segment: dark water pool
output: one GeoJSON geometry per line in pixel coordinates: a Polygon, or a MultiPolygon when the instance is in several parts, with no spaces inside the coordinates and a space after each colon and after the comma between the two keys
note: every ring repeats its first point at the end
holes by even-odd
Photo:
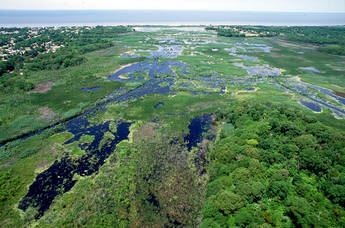
{"type": "Polygon", "coordinates": [[[153,106],[155,107],[153,108],[157,109],[159,107],[164,105],[164,102],[159,102],[153,106]]]}
{"type": "Polygon", "coordinates": [[[189,129],[189,134],[184,137],[184,141],[188,144],[187,145],[188,150],[191,150],[191,148],[197,146],[197,144],[201,142],[203,138],[202,134],[207,131],[210,130],[212,122],[212,114],[207,114],[200,116],[196,117],[190,121],[190,123],[188,127],[189,129]]]}
{"type": "Polygon", "coordinates": [[[55,161],[52,166],[42,173],[37,176],[33,184],[29,187],[29,191],[20,202],[18,208],[25,211],[31,206],[37,208],[38,212],[35,216],[36,219],[40,218],[50,206],[57,195],[60,195],[70,190],[74,186],[77,180],[73,180],[74,173],[83,176],[88,176],[98,171],[100,166],[104,164],[105,160],[114,150],[119,142],[128,138],[131,123],[125,122],[119,122],[117,126],[117,131],[112,133],[109,127],[109,122],[94,126],[86,128],[82,130],[72,131],[71,133],[75,134],[74,138],[66,142],[67,144],[79,139],[83,134],[90,135],[88,134],[95,135],[93,142],[85,148],[86,154],[77,159],[73,159],[66,154],[60,161],[55,161]],[[106,131],[113,134],[113,139],[109,139],[100,147],[101,142],[106,131]]]}
{"type": "Polygon", "coordinates": [[[312,110],[313,111],[317,112],[321,112],[322,109],[321,108],[318,104],[312,102],[308,102],[306,101],[300,100],[300,103],[306,107],[312,110]]]}
{"type": "Polygon", "coordinates": [[[100,87],[95,87],[91,88],[84,88],[80,89],[80,91],[85,92],[92,91],[96,91],[102,88],[100,87]]]}

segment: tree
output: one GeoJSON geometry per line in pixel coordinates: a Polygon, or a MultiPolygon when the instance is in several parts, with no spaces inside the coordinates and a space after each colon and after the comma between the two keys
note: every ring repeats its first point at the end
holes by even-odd
{"type": "Polygon", "coordinates": [[[256,215],[254,209],[250,207],[247,207],[243,208],[239,209],[241,210],[236,211],[234,215],[235,223],[237,226],[242,227],[258,227],[259,225],[264,223],[264,220],[260,217],[256,215]]]}
{"type": "Polygon", "coordinates": [[[322,151],[317,151],[311,148],[307,148],[302,151],[299,156],[299,163],[301,168],[304,169],[311,170],[318,174],[325,171],[329,168],[330,161],[329,161],[324,158],[322,158],[320,152],[322,151]]]}
{"type": "Polygon", "coordinates": [[[0,76],[1,76],[6,73],[10,71],[14,70],[14,66],[11,62],[7,61],[1,61],[0,64],[0,76]]]}
{"type": "Polygon", "coordinates": [[[281,148],[281,153],[287,158],[291,158],[295,155],[296,155],[299,150],[299,148],[293,143],[289,143],[287,144],[283,144],[281,148]]]}
{"type": "Polygon", "coordinates": [[[217,206],[218,210],[222,212],[223,214],[227,215],[243,207],[244,206],[244,202],[241,196],[236,194],[232,192],[227,190],[223,190],[217,194],[214,201],[215,201],[215,205],[217,206]]]}
{"type": "Polygon", "coordinates": [[[247,168],[241,167],[240,167],[236,169],[232,172],[231,176],[233,180],[233,181],[235,184],[241,182],[241,181],[245,181],[249,180],[250,176],[251,176],[250,172],[247,168]]]}
{"type": "Polygon", "coordinates": [[[248,182],[242,182],[236,186],[236,193],[243,196],[249,203],[256,202],[262,198],[266,190],[266,188],[261,182],[257,181],[252,181],[248,182]]]}
{"type": "Polygon", "coordinates": [[[290,184],[284,181],[275,181],[271,183],[268,188],[268,195],[271,197],[278,197],[283,200],[288,196],[290,187],[290,184]]]}
{"type": "Polygon", "coordinates": [[[314,149],[317,145],[317,141],[313,135],[309,134],[305,135],[302,135],[296,138],[295,141],[296,144],[300,149],[301,150],[308,148],[310,148],[314,149]]]}
{"type": "Polygon", "coordinates": [[[317,217],[314,213],[311,207],[306,199],[299,197],[294,197],[288,198],[286,214],[289,216],[295,226],[300,227],[314,227],[322,224],[319,224],[319,221],[317,217]]]}

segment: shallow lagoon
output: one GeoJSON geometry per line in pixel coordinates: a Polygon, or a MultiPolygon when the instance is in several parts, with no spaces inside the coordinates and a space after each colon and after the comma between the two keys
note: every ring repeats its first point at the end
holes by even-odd
{"type": "Polygon", "coordinates": [[[279,76],[282,72],[282,70],[277,68],[271,67],[269,65],[247,66],[246,66],[242,63],[233,63],[234,66],[240,67],[243,69],[247,70],[247,72],[251,75],[258,75],[263,77],[270,76],[279,76]]]}
{"type": "Polygon", "coordinates": [[[304,106],[310,109],[315,112],[320,112],[322,111],[321,107],[317,104],[312,102],[308,102],[303,100],[300,100],[300,103],[304,106]]]}
{"type": "Polygon", "coordinates": [[[313,67],[300,67],[300,69],[313,72],[316,73],[321,73],[319,70],[313,67]]]}

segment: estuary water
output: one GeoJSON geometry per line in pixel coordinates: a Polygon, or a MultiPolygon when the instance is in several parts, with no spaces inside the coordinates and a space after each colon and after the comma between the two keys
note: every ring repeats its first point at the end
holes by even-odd
{"type": "Polygon", "coordinates": [[[345,25],[345,13],[304,13],[300,12],[296,13],[288,12],[260,12],[220,11],[191,11],[157,10],[60,10],[56,11],[50,10],[0,10],[0,27],[29,27],[52,26],[71,26],[94,25],[207,25],[211,24],[238,25],[345,25]]]}

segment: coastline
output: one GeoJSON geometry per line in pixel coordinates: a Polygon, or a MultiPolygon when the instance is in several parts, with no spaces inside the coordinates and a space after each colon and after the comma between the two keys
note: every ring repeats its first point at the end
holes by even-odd
{"type": "Polygon", "coordinates": [[[204,11],[150,10],[38,10],[0,10],[0,27],[51,27],[74,26],[94,26],[98,25],[109,26],[123,25],[140,26],[146,25],[167,26],[181,26],[220,25],[253,25],[276,26],[328,26],[345,25],[345,13],[333,13],[273,12],[237,11],[204,11]]]}

